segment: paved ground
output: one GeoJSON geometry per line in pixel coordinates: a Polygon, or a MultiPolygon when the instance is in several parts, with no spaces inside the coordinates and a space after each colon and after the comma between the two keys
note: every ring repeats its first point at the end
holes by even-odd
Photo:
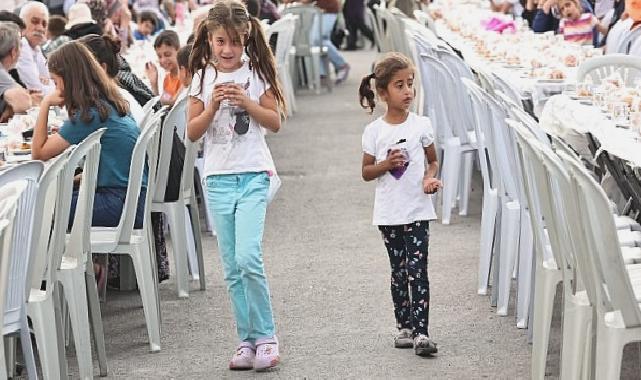
{"type": "MultiPolygon", "coordinates": [[[[380,236],[370,223],[374,186],[360,179],[360,137],[364,126],[371,118],[357,104],[357,90],[360,78],[367,73],[375,54],[366,52],[346,53],[353,68],[350,79],[331,94],[298,96],[298,111],[277,136],[270,136],[270,144],[283,181],[282,189],[269,209],[265,237],[265,261],[270,282],[283,359],[280,369],[269,374],[231,373],[226,366],[236,344],[234,325],[223,280],[215,240],[210,237],[205,240],[208,290],[204,292],[194,291],[188,300],[177,300],[172,280],[161,285],[163,323],[162,352],[149,354],[140,299],[136,292],[112,292],[103,308],[106,330],[110,378],[243,379],[258,377],[267,379],[422,378],[448,379],[495,378],[508,379],[529,378],[530,349],[525,331],[516,329],[513,317],[497,318],[486,297],[475,295],[480,215],[480,185],[475,183],[470,216],[454,219],[451,227],[433,223],[430,251],[430,277],[432,289],[431,334],[439,344],[439,355],[431,359],[418,358],[410,351],[391,348],[394,323],[388,283],[388,262],[380,236]]],[[[556,374],[559,360],[551,354],[550,374],[556,374]]],[[[75,368],[75,357],[69,357],[70,365],[75,368]]],[[[557,341],[551,352],[559,352],[557,341]]]]}

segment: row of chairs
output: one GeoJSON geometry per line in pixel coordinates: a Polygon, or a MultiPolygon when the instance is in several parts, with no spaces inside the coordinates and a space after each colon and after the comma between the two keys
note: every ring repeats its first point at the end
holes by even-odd
{"type": "MultiPolygon", "coordinates": [[[[92,255],[126,255],[131,257],[142,300],[151,352],[160,351],[161,321],[155,253],[150,219],[152,211],[165,213],[168,217],[172,236],[177,287],[179,297],[188,297],[187,262],[193,262],[192,273],[199,274],[201,290],[205,284],[199,217],[193,177],[197,145],[185,140],[186,154],[179,200],[165,203],[164,197],[172,139],[177,126],[184,125],[184,99],[171,110],[160,127],[164,111],[150,112],[141,126],[141,133],[133,151],[125,203],[118,227],[92,227],[91,222],[100,151],[100,139],[105,129],[98,130],[77,146],[73,146],[45,165],[35,161],[9,168],[0,173],[0,192],[15,192],[16,184],[24,184],[16,203],[16,218],[0,217],[0,226],[5,226],[0,264],[0,294],[7,299],[0,303],[4,317],[4,335],[13,338],[19,333],[29,378],[37,378],[36,368],[27,321],[28,316],[32,320],[43,376],[47,379],[66,378],[65,340],[64,320],[69,317],[78,363],[80,379],[93,378],[93,365],[90,336],[93,332],[101,376],[107,376],[107,360],[98,293],[94,273],[92,255]],[[83,172],[71,231],[67,231],[75,169],[80,166],[83,172]],[[145,201],[144,221],[141,229],[133,229],[138,201],[145,201]],[[185,225],[189,226],[197,253],[191,258],[186,254],[188,246],[185,225]],[[147,172],[146,192],[142,192],[145,167],[147,172]],[[185,211],[188,206],[191,223],[185,223],[185,211]]],[[[10,339],[7,355],[9,365],[1,374],[14,375],[14,339],[10,339]]]]}

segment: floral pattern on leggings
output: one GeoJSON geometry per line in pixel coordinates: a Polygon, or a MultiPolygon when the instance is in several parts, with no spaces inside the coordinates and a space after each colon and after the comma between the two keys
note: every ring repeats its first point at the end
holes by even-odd
{"type": "Polygon", "coordinates": [[[397,325],[398,329],[411,329],[414,336],[421,334],[428,335],[429,309],[430,297],[428,271],[429,221],[418,221],[407,225],[389,226],[379,226],[389,256],[391,268],[391,291],[397,325]]]}

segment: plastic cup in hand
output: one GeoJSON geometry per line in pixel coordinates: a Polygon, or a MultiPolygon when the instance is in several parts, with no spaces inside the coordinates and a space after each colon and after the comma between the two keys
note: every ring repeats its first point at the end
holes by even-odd
{"type": "Polygon", "coordinates": [[[406,142],[404,138],[391,147],[388,152],[388,154],[398,149],[404,157],[404,163],[401,165],[394,168],[390,170],[390,174],[397,180],[401,178],[405,172],[409,164],[409,155],[406,146],[406,142]]]}

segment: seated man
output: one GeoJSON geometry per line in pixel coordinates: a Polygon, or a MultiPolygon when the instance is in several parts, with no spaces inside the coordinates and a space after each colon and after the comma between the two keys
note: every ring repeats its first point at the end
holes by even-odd
{"type": "Polygon", "coordinates": [[[14,67],[18,60],[20,48],[20,30],[15,24],[8,22],[0,22],[0,122],[4,122],[15,112],[24,112],[31,107],[31,98],[28,91],[24,89],[13,80],[8,71],[14,67]]]}
{"type": "Polygon", "coordinates": [[[45,41],[45,35],[49,16],[47,7],[42,3],[34,1],[28,1],[22,8],[19,15],[26,25],[25,36],[22,40],[19,59],[16,67],[21,80],[29,90],[40,91],[45,95],[53,91],[55,88],[53,81],[51,81],[45,58],[41,50],[41,46],[45,41]]]}

